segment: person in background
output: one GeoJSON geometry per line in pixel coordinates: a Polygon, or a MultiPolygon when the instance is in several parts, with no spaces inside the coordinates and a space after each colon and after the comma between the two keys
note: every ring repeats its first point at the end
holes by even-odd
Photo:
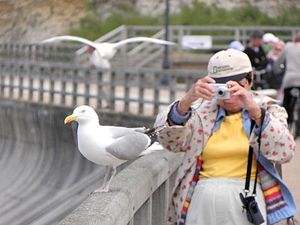
{"type": "Polygon", "coordinates": [[[256,175],[256,168],[259,164],[259,182],[256,199],[265,221],[263,224],[273,224],[291,217],[296,213],[296,207],[292,195],[274,168],[273,163],[285,163],[291,160],[295,151],[295,141],[287,129],[285,109],[276,104],[274,100],[255,92],[250,91],[254,76],[251,63],[247,55],[234,49],[227,49],[216,53],[210,59],[208,65],[208,75],[198,80],[182,98],[170,105],[168,109],[158,115],[154,127],[164,127],[159,133],[159,142],[168,150],[174,152],[184,152],[184,158],[178,170],[169,211],[169,224],[184,225],[249,225],[246,215],[243,211],[239,194],[244,191],[249,145],[254,148],[255,158],[250,162],[253,166],[251,172],[251,186],[256,175]],[[211,84],[221,83],[228,88],[226,99],[217,99],[216,90],[211,84]],[[262,130],[260,153],[258,151],[257,136],[262,130]],[[251,119],[256,124],[251,134],[250,130],[251,119]],[[265,111],[265,118],[261,118],[265,111]]]}
{"type": "Polygon", "coordinates": [[[248,56],[251,62],[252,67],[254,68],[254,72],[256,76],[255,85],[258,88],[268,88],[269,86],[267,80],[267,78],[270,67],[268,67],[268,60],[266,56],[266,54],[262,46],[263,46],[263,42],[262,37],[263,37],[263,33],[259,31],[253,31],[250,35],[250,39],[244,51],[248,56]]]}
{"type": "Polygon", "coordinates": [[[251,62],[251,64],[254,68],[255,70],[259,70],[266,69],[268,62],[264,49],[262,48],[263,44],[263,39],[262,41],[263,33],[259,31],[253,31],[250,35],[250,39],[244,51],[248,56],[251,62]]]}
{"type": "Polygon", "coordinates": [[[271,51],[274,49],[274,46],[279,40],[278,36],[277,38],[273,33],[265,33],[262,37],[263,42],[263,46],[262,46],[264,51],[266,55],[271,51]]]}
{"type": "Polygon", "coordinates": [[[288,124],[292,124],[293,120],[293,111],[295,103],[293,100],[291,91],[294,87],[300,91],[300,33],[295,35],[293,42],[287,43],[283,49],[281,54],[278,58],[274,63],[274,71],[280,71],[283,63],[285,62],[286,66],[285,73],[281,87],[284,91],[283,105],[288,113],[288,124]]]}
{"type": "Polygon", "coordinates": [[[239,51],[244,51],[245,47],[243,45],[240,41],[233,41],[229,44],[229,48],[235,49],[239,51]]]}
{"type": "Polygon", "coordinates": [[[273,65],[274,63],[278,58],[281,53],[284,46],[284,42],[282,41],[272,33],[267,33],[263,35],[263,47],[266,53],[266,54],[268,61],[268,74],[266,77],[269,87],[275,89],[280,89],[285,71],[285,63],[284,61],[281,65],[280,70],[274,70],[273,65]]]}
{"type": "Polygon", "coordinates": [[[268,60],[273,62],[274,61],[278,58],[284,46],[284,42],[274,35],[275,34],[269,33],[267,33],[263,35],[263,48],[266,54],[268,60]]]}

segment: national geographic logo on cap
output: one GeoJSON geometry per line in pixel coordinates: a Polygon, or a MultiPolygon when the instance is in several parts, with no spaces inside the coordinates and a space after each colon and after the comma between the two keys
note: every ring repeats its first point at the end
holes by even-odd
{"type": "Polygon", "coordinates": [[[233,70],[233,67],[232,67],[228,65],[223,65],[225,66],[213,66],[213,71],[212,72],[213,74],[225,71],[233,70]]]}

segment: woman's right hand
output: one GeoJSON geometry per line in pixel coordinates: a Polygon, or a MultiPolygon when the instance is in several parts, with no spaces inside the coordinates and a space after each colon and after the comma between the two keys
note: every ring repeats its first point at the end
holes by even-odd
{"type": "Polygon", "coordinates": [[[211,83],[215,83],[215,80],[207,76],[205,76],[205,77],[198,80],[197,81],[185,95],[180,101],[178,105],[177,110],[180,114],[184,115],[190,108],[192,103],[199,99],[200,98],[202,98],[206,100],[211,100],[213,97],[215,93],[214,89],[210,86],[208,85],[211,83]]]}

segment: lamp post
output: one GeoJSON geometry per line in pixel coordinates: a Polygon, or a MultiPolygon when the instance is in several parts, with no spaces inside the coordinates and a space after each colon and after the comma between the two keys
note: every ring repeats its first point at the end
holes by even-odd
{"type": "MultiPolygon", "coordinates": [[[[167,42],[169,39],[169,4],[169,0],[165,0],[165,5],[164,22],[164,30],[165,30],[164,34],[164,38],[167,42]]],[[[169,47],[170,46],[166,45],[164,47],[163,66],[162,64],[163,69],[168,69],[170,68],[169,55],[169,47]]],[[[161,83],[164,85],[168,85],[169,83],[169,79],[167,74],[165,72],[162,78],[161,83]]]]}

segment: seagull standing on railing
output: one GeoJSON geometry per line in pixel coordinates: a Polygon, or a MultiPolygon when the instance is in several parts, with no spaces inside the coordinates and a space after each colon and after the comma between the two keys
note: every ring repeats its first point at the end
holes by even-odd
{"type": "Polygon", "coordinates": [[[91,55],[90,62],[93,65],[98,68],[109,69],[111,66],[109,60],[113,58],[119,48],[129,43],[140,42],[147,42],[155,44],[166,45],[175,45],[175,43],[173,42],[163,40],[154,38],[144,37],[136,37],[125,39],[115,43],[110,43],[106,42],[100,43],[93,42],[89,40],[80,37],[72,36],[57,36],[42,41],[42,43],[47,43],[63,41],[74,41],[83,43],[89,46],[91,55]]]}
{"type": "MultiPolygon", "coordinates": [[[[82,105],[74,109],[73,114],[66,117],[64,122],[67,123],[74,121],[78,122],[77,138],[78,142],[78,148],[81,154],[90,161],[106,167],[106,170],[103,185],[94,192],[107,192],[111,181],[116,173],[116,167],[129,160],[135,159],[145,152],[150,153],[148,147],[155,141],[155,129],[151,129],[151,132],[145,132],[145,128],[131,128],[112,126],[100,126],[98,116],[94,109],[86,105],[82,105]]],[[[150,147],[152,151],[160,150],[164,149],[158,144],[154,147],[150,147]]]]}

